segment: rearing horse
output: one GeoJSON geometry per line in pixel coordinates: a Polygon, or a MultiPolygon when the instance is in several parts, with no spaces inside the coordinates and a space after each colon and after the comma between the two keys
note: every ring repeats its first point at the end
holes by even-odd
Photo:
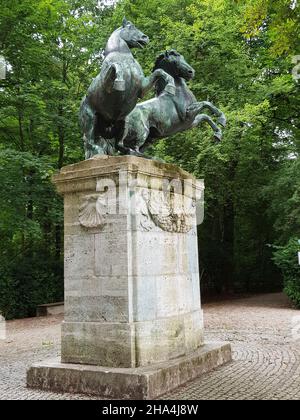
{"type": "Polygon", "coordinates": [[[147,146],[153,143],[158,139],[164,138],[197,126],[204,121],[208,123],[214,131],[216,139],[220,141],[222,137],[222,131],[209,115],[201,113],[203,109],[208,108],[212,113],[218,117],[218,123],[225,127],[226,125],[226,117],[219,109],[209,102],[198,102],[193,94],[186,84],[186,80],[190,80],[194,77],[195,73],[194,69],[185,61],[184,57],[174,50],[171,50],[159,56],[156,61],[155,70],[162,69],[174,78],[176,89],[175,95],[171,96],[164,91],[164,80],[159,80],[157,84],[157,97],[148,101],[138,104],[134,110],[130,113],[126,120],[126,128],[122,142],[125,153],[140,156],[147,146]]]}
{"type": "Polygon", "coordinates": [[[174,81],[172,77],[161,69],[157,69],[150,77],[145,77],[141,67],[134,58],[130,50],[132,48],[142,48],[149,43],[149,38],[124,18],[122,27],[113,32],[107,43],[105,51],[105,59],[100,73],[93,81],[86,96],[81,103],[80,114],[80,120],[84,135],[84,140],[87,159],[96,154],[114,154],[116,150],[120,150],[119,141],[123,138],[126,117],[135,107],[139,98],[143,97],[161,77],[165,81],[166,89],[173,95],[175,91],[174,81]]]}

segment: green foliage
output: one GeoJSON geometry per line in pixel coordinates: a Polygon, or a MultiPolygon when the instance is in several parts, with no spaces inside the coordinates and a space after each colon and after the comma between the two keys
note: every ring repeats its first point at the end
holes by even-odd
{"type": "Polygon", "coordinates": [[[283,274],[284,280],[285,292],[291,300],[295,305],[296,307],[300,309],[300,267],[298,263],[298,252],[300,248],[298,240],[293,238],[288,242],[286,246],[278,247],[276,252],[274,254],[274,260],[276,264],[281,270],[283,274]]]}
{"type": "Polygon", "coordinates": [[[61,201],[54,192],[50,179],[53,169],[45,157],[38,158],[27,152],[18,153],[10,149],[0,149],[0,182],[2,186],[2,192],[0,198],[0,233],[1,237],[0,248],[0,310],[7,319],[34,315],[37,304],[61,300],[63,292],[62,269],[62,259],[53,240],[56,229],[62,222],[61,201]]]}
{"type": "Polygon", "coordinates": [[[1,276],[0,293],[0,304],[1,312],[7,320],[17,318],[21,318],[35,316],[37,305],[52,302],[59,302],[63,300],[63,274],[62,265],[58,263],[57,259],[49,260],[49,252],[46,248],[45,252],[39,250],[25,254],[10,261],[11,265],[9,272],[1,276]]]}

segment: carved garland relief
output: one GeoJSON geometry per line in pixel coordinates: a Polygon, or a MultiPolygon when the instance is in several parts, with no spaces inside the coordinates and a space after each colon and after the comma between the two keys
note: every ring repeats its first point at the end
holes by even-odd
{"type": "MultiPolygon", "coordinates": [[[[156,226],[167,232],[176,233],[188,233],[194,225],[196,201],[182,196],[179,204],[175,202],[174,195],[170,194],[165,194],[161,191],[148,191],[146,190],[140,193],[135,193],[135,206],[137,214],[141,214],[140,225],[145,231],[150,231],[156,226]]],[[[87,195],[83,200],[79,210],[79,222],[84,228],[91,229],[104,227],[106,223],[107,205],[106,201],[104,197],[106,193],[98,194],[87,195]]]]}

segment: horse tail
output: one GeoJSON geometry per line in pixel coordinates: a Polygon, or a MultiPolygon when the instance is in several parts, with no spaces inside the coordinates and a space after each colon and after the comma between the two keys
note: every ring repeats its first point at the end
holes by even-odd
{"type": "Polygon", "coordinates": [[[85,96],[82,101],[80,107],[79,118],[79,122],[83,131],[84,132],[85,132],[90,129],[91,124],[94,122],[94,113],[91,108],[87,100],[87,97],[85,96]]]}

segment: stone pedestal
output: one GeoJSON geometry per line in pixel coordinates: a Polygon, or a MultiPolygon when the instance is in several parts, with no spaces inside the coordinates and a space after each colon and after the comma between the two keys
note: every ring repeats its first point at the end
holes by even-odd
{"type": "Polygon", "coordinates": [[[65,391],[96,393],[116,398],[138,395],[142,398],[152,398],[193,378],[196,372],[207,370],[203,364],[208,359],[210,369],[230,360],[231,354],[229,346],[214,346],[210,349],[216,357],[209,357],[210,347],[204,347],[203,320],[200,298],[196,218],[196,203],[203,194],[203,184],[184,171],[174,166],[134,157],[99,157],[63,168],[54,180],[58,190],[64,197],[65,211],[65,318],[62,328],[62,341],[61,362],[53,362],[33,367],[28,373],[28,386],[65,391]],[[198,366],[193,373],[179,374],[180,366],[189,366],[189,361],[198,366]],[[62,371],[78,385],[81,377],[86,386],[73,386],[62,378],[62,371]],[[149,371],[155,372],[155,379],[149,392],[149,371]],[[167,380],[164,367],[169,369],[167,380]],[[124,386],[131,390],[126,394],[124,386]]]}

